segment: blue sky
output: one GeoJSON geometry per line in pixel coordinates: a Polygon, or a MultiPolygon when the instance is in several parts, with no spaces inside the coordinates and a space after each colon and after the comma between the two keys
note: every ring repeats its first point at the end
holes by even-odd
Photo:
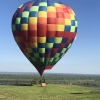
{"type": "MultiPolygon", "coordinates": [[[[62,59],[50,70],[46,70],[45,72],[54,73],[68,73],[87,74],[100,74],[100,0],[59,0],[68,5],[73,9],[76,14],[78,21],[79,26],[78,27],[77,40],[75,41],[70,49],[62,59]]],[[[1,29],[0,34],[0,72],[37,72],[37,71],[33,66],[27,59],[20,50],[15,41],[12,34],[11,27],[11,22],[13,14],[17,8],[18,7],[23,3],[27,2],[29,0],[1,0],[0,3],[1,7],[0,12],[1,12],[0,16],[0,20],[1,26],[0,24],[1,29]]]]}

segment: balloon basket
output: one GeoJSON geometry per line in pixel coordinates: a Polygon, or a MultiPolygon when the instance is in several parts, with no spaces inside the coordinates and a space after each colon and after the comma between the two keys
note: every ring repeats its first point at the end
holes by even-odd
{"type": "Polygon", "coordinates": [[[41,83],[41,87],[45,87],[46,85],[46,83],[41,83]]]}

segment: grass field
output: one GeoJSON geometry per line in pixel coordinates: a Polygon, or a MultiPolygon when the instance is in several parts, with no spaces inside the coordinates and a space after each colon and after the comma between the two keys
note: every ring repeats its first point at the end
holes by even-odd
{"type": "Polygon", "coordinates": [[[62,84],[58,85],[49,84],[45,87],[41,87],[40,85],[28,86],[14,86],[4,85],[0,85],[0,100],[100,100],[100,90],[96,90],[91,88],[79,86],[69,85],[60,85],[62,84]]]}

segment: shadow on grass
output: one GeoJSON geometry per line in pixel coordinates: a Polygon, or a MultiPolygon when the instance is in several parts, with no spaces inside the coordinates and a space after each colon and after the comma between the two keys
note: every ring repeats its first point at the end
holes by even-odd
{"type": "Polygon", "coordinates": [[[8,84],[6,85],[15,86],[33,86],[33,84],[14,84],[10,85],[12,84],[8,84]]]}
{"type": "Polygon", "coordinates": [[[74,93],[69,93],[72,94],[84,94],[81,92],[72,92],[74,93]]]}

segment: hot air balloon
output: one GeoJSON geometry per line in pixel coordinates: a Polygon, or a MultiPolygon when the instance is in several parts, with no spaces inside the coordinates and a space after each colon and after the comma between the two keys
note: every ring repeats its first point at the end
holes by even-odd
{"type": "Polygon", "coordinates": [[[51,0],[33,0],[31,1],[30,1],[21,5],[16,11],[13,16],[12,21],[12,30],[14,38],[22,52],[35,67],[38,71],[41,77],[45,69],[51,69],[65,54],[71,46],[76,36],[78,23],[74,12],[70,7],[60,2],[55,1],[51,0]]]}

